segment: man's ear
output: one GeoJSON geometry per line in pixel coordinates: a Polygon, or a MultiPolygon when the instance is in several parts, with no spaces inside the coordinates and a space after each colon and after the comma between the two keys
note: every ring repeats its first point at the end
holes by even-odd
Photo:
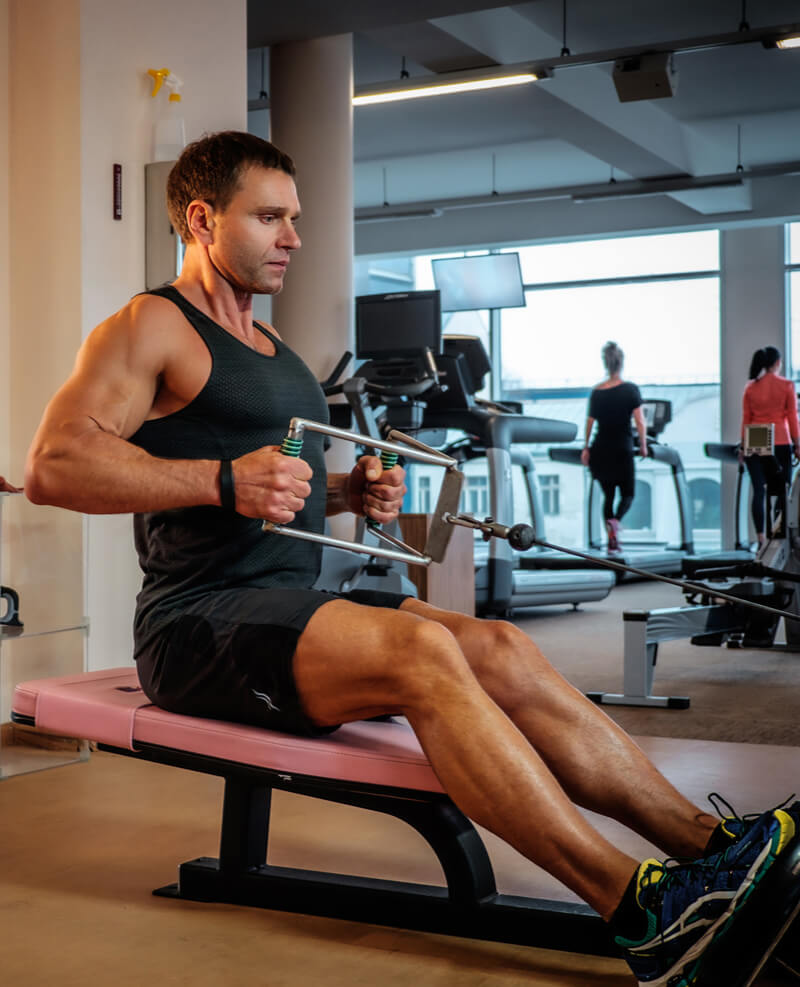
{"type": "Polygon", "coordinates": [[[196,198],[190,202],[187,208],[186,217],[188,227],[194,239],[202,243],[210,243],[213,239],[213,232],[215,225],[214,210],[210,203],[196,198]]]}

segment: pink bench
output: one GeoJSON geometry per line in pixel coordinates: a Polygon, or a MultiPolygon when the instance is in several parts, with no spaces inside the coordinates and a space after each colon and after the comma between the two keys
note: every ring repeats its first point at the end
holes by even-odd
{"type": "Polygon", "coordinates": [[[12,720],[54,734],[96,741],[102,750],[224,777],[225,787],[219,859],[203,857],[180,865],[178,882],[153,892],[159,895],[205,901],[220,901],[601,955],[615,955],[615,948],[600,918],[586,905],[498,894],[490,861],[479,833],[443,792],[411,729],[404,721],[355,723],[344,726],[327,738],[309,739],[236,724],[169,713],[150,704],[142,692],[133,667],[20,683],[14,693],[12,720]],[[271,790],[279,789],[394,815],[414,827],[428,842],[444,870],[446,888],[277,867],[266,864],[271,790]]]}

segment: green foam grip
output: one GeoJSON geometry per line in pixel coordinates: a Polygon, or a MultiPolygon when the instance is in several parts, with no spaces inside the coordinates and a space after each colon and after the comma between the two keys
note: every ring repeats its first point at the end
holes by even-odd
{"type": "Polygon", "coordinates": [[[296,458],[299,456],[302,449],[303,441],[302,439],[294,439],[287,435],[282,444],[281,449],[282,454],[296,458]]]}

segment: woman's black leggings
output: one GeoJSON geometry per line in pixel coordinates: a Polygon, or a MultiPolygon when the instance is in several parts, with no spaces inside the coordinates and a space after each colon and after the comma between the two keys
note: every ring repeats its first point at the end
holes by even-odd
{"type": "Polygon", "coordinates": [[[627,492],[627,488],[620,487],[620,498],[615,510],[614,501],[617,486],[617,482],[604,480],[606,481],[599,481],[603,494],[604,499],[603,506],[603,517],[605,521],[615,518],[620,521],[630,508],[634,498],[632,493],[627,492]]]}
{"type": "Polygon", "coordinates": [[[766,506],[767,494],[776,496],[776,514],[779,510],[784,518],[784,529],[785,531],[786,487],[791,478],[791,457],[792,447],[787,444],[774,446],[774,457],[752,455],[745,458],[745,463],[750,477],[752,488],[751,510],[754,527],[757,534],[765,533],[766,506]]]}
{"type": "Polygon", "coordinates": [[[621,520],[632,504],[635,492],[635,470],[633,454],[623,451],[602,452],[593,447],[590,453],[590,466],[594,477],[600,485],[604,497],[603,508],[603,517],[605,521],[614,518],[621,520]],[[620,499],[615,511],[614,500],[617,487],[619,489],[620,499]]]}

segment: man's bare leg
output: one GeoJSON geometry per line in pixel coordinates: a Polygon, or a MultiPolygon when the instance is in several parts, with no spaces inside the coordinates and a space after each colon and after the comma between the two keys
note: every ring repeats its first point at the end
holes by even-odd
{"type": "Polygon", "coordinates": [[[694,806],[669,783],[625,732],[553,668],[526,634],[505,621],[484,621],[435,608],[412,598],[403,603],[403,609],[443,623],[454,635],[479,682],[528,739],[572,800],[584,807],[615,818],[672,856],[701,857],[718,819],[694,806]]]}
{"type": "Polygon", "coordinates": [[[531,744],[481,686],[470,669],[454,636],[441,624],[409,612],[368,608],[337,599],[317,610],[301,636],[294,658],[294,674],[302,704],[315,723],[329,725],[391,712],[406,715],[445,790],[467,816],[493,832],[565,884],[606,918],[614,912],[639,862],[618,850],[587,823],[531,744]]]}

